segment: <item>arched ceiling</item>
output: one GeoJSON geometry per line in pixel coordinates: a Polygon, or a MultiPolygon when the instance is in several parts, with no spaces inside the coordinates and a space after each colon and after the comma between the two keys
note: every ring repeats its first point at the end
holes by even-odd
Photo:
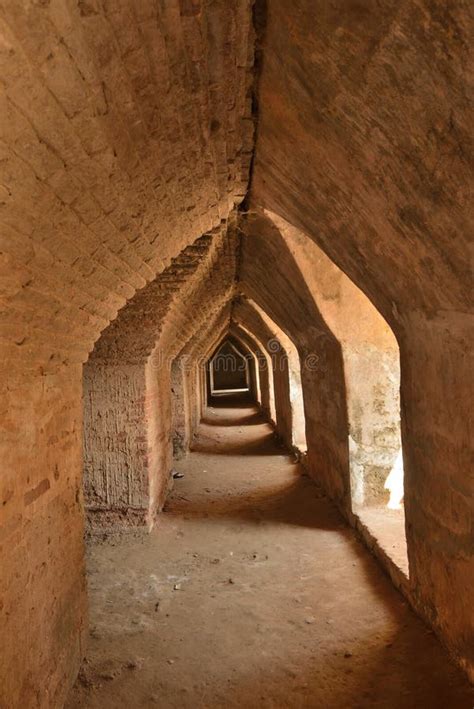
{"type": "Polygon", "coordinates": [[[9,373],[84,361],[95,339],[134,293],[161,272],[185,247],[223,222],[246,192],[253,141],[251,96],[254,77],[252,70],[254,46],[250,0],[200,2],[193,0],[170,0],[166,2],[124,0],[120,2],[92,0],[46,2],[7,0],[0,8],[1,123],[1,161],[0,244],[2,345],[9,373]]]}
{"type": "Polygon", "coordinates": [[[428,0],[339,0],[330,2],[267,0],[259,90],[259,117],[252,183],[252,209],[268,208],[305,232],[360,286],[394,327],[409,311],[420,310],[431,315],[443,309],[472,310],[472,276],[469,248],[474,230],[472,199],[473,152],[472,143],[474,73],[470,53],[474,23],[473,2],[432,2],[428,0]]]}
{"type": "MultiPolygon", "coordinates": [[[[204,234],[226,230],[227,223],[246,234],[242,252],[236,238],[233,257],[240,287],[261,290],[262,272],[267,280],[267,311],[279,300],[280,317],[296,332],[297,318],[321,325],[308,301],[304,278],[289,276],[284,242],[264,217],[266,207],[308,235],[365,291],[395,329],[409,312],[467,311],[472,304],[467,247],[473,221],[470,207],[469,98],[473,80],[466,63],[469,31],[474,15],[471,3],[459,3],[443,11],[428,1],[340,0],[316,8],[311,0],[256,0],[220,0],[70,1],[44,2],[7,0],[0,9],[2,196],[0,201],[1,341],[7,372],[54,371],[59,365],[84,363],[95,341],[117,316],[122,320],[130,310],[123,306],[158,276],[172,279],[186,269],[187,248],[204,234]],[[246,192],[253,157],[252,188],[243,216],[233,217],[246,192]],[[254,147],[254,107],[258,105],[258,132],[254,147]],[[254,68],[255,19],[258,66],[254,68]]],[[[201,327],[231,298],[232,285],[217,285],[219,271],[196,266],[196,280],[178,277],[184,296],[171,298],[176,346],[183,348],[198,321],[201,327]]]]}
{"type": "Polygon", "coordinates": [[[230,299],[235,286],[236,277],[237,233],[235,227],[225,222],[221,227],[200,238],[181,252],[164,271],[137,293],[120,311],[116,319],[105,329],[96,343],[90,359],[94,363],[119,364],[145,363],[158,344],[160,352],[166,352],[166,356],[178,352],[192,332],[206,322],[230,299]]]}

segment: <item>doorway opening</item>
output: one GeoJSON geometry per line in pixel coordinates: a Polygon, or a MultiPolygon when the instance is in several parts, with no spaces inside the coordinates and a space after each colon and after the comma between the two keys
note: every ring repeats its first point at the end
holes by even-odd
{"type": "Polygon", "coordinates": [[[208,387],[210,397],[238,394],[250,393],[251,389],[250,361],[252,360],[250,353],[243,353],[240,349],[236,341],[228,337],[220,344],[210,359],[208,366],[208,374],[209,376],[208,387]]]}
{"type": "Polygon", "coordinates": [[[351,522],[362,532],[369,546],[380,551],[380,556],[389,559],[407,580],[409,572],[403,500],[404,494],[404,477],[401,430],[400,387],[400,356],[398,342],[388,323],[370,300],[334,262],[305,234],[274,213],[266,212],[283,238],[297,265],[306,287],[323,319],[340,344],[345,386],[344,402],[338,402],[347,409],[348,473],[348,493],[344,502],[344,508],[351,522]]]}

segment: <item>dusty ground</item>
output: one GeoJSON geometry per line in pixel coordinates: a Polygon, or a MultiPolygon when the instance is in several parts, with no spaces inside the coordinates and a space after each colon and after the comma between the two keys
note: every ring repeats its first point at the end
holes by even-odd
{"type": "Polygon", "coordinates": [[[396,709],[473,709],[474,696],[462,674],[451,664],[440,644],[411,610],[314,484],[301,475],[297,465],[275,445],[271,430],[252,409],[218,408],[210,411],[195,445],[196,450],[178,467],[186,476],[177,482],[159,526],[148,538],[127,537],[89,547],[91,629],[87,660],[67,708],[133,709],[141,707],[184,708],[364,709],[372,707],[396,709]]]}

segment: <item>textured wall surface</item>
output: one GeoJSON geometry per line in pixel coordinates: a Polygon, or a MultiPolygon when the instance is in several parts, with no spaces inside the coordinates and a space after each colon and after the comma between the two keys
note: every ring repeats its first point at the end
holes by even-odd
{"type": "Polygon", "coordinates": [[[2,639],[0,670],[1,705],[12,707],[61,707],[65,692],[74,680],[83,655],[87,628],[83,546],[81,410],[81,368],[75,365],[65,372],[24,380],[3,380],[0,450],[2,465],[0,484],[1,507],[0,546],[0,619],[2,639]]]}
{"type": "Polygon", "coordinates": [[[1,121],[0,282],[0,365],[4,395],[1,439],[3,468],[1,473],[2,587],[2,642],[1,684],[7,706],[59,707],[83,657],[79,639],[86,621],[83,573],[81,490],[82,451],[81,366],[99,335],[129,299],[169,265],[182,249],[222,223],[245,193],[252,148],[253,122],[251,115],[253,36],[250,1],[214,2],[198,9],[193,2],[97,2],[7,0],[0,8],[1,121]]]}
{"type": "Polygon", "coordinates": [[[301,379],[304,396],[304,409],[306,424],[306,439],[310,468],[326,485],[331,494],[343,504],[349,504],[350,492],[349,471],[347,407],[341,346],[324,321],[306,284],[294,258],[279,231],[269,219],[260,214],[254,214],[246,219],[244,227],[248,235],[243,242],[239,287],[264,311],[292,341],[298,351],[301,365],[301,379]]]}
{"type": "Polygon", "coordinates": [[[249,89],[253,48],[249,1],[218,2],[196,15],[192,3],[166,2],[74,3],[63,0],[54,3],[18,2],[3,2],[0,16],[2,35],[2,166],[5,188],[1,206],[8,310],[2,311],[2,324],[11,339],[10,353],[18,365],[84,360],[96,337],[131,296],[170,262],[186,245],[222,222],[245,192],[252,142],[249,89]]]}
{"type": "Polygon", "coordinates": [[[172,441],[173,459],[178,460],[185,456],[189,448],[190,442],[189,409],[188,394],[186,385],[185,372],[180,359],[178,358],[173,361],[171,369],[172,426],[172,441]]]}
{"type": "Polygon", "coordinates": [[[473,292],[469,250],[474,218],[471,202],[473,158],[472,147],[472,93],[474,81],[470,52],[474,23],[474,5],[469,2],[441,4],[432,0],[373,0],[363,3],[341,0],[319,4],[316,18],[313,0],[268,0],[259,89],[259,119],[252,187],[254,204],[277,213],[309,236],[369,297],[393,329],[400,344],[402,428],[405,457],[407,536],[413,594],[418,607],[433,623],[463,665],[474,675],[473,618],[466,610],[473,604],[473,487],[466,456],[472,444],[465,425],[470,415],[466,396],[472,377],[465,376],[470,356],[467,342],[472,336],[473,292]],[[449,504],[436,505],[441,498],[449,504]]]}
{"type": "MultiPolygon", "coordinates": [[[[59,708],[81,662],[87,620],[83,570],[82,427],[84,391],[86,496],[97,517],[152,524],[165,499],[172,462],[173,430],[171,364],[178,358],[185,363],[182,386],[189,440],[207,400],[203,363],[229,329],[252,338],[266,359],[268,338],[285,335],[299,354],[309,466],[341,506],[350,507],[349,434],[358,436],[361,449],[379,432],[393,448],[396,444],[383,420],[358,413],[350,383],[377,365],[395,377],[381,395],[390,415],[397,407],[394,338],[369,318],[358,331],[350,323],[359,297],[348,278],[367,296],[395,333],[400,348],[401,408],[411,601],[439,632],[456,658],[473,675],[473,486],[469,471],[473,309],[468,243],[472,232],[472,71],[468,59],[474,21],[471,2],[440,3],[435,0],[336,0],[332,2],[223,0],[51,0],[4,0],[0,8],[0,380],[3,392],[0,421],[1,685],[6,706],[59,708]],[[244,310],[241,296],[254,302],[279,330],[273,333],[256,309],[244,310]],[[327,255],[318,257],[309,240],[327,255]]],[[[286,441],[292,442],[296,419],[289,371],[268,375],[268,406],[286,441]]],[[[359,390],[363,407],[375,397],[370,387],[359,390]]]]}
{"type": "Polygon", "coordinates": [[[387,502],[389,493],[383,487],[401,448],[400,421],[400,372],[398,344],[390,328],[370,301],[321,250],[314,242],[284,220],[273,215],[272,219],[285,240],[326,323],[341,344],[345,377],[350,441],[351,497],[353,505],[387,502]]]}
{"type": "Polygon", "coordinates": [[[149,490],[146,431],[143,425],[146,417],[146,392],[144,367],[137,364],[109,365],[84,366],[84,493],[88,519],[92,526],[113,526],[122,517],[129,523],[146,523],[149,490]]]}
{"type": "Polygon", "coordinates": [[[254,305],[247,300],[242,298],[233,304],[232,315],[233,319],[240,325],[246,327],[257,336],[268,358],[269,373],[273,382],[273,391],[275,411],[275,428],[281,440],[291,449],[293,443],[293,414],[291,402],[289,371],[289,357],[279,338],[280,333],[277,327],[272,328],[268,321],[263,318],[254,305]]]}
{"type": "Polygon", "coordinates": [[[434,0],[338,0],[318,3],[316,17],[314,0],[268,0],[259,87],[259,120],[252,189],[255,203],[279,214],[313,238],[371,299],[389,323],[407,310],[422,310],[432,315],[443,309],[465,312],[473,307],[468,248],[473,229],[473,215],[469,199],[472,177],[472,92],[474,80],[469,56],[474,18],[474,5],[465,1],[441,5],[434,0]]]}
{"type": "Polygon", "coordinates": [[[165,499],[172,467],[172,447],[173,437],[171,372],[175,356],[203,321],[219,308],[229,289],[233,288],[236,275],[236,230],[225,225],[202,237],[188,247],[155,279],[135,294],[98,340],[84,369],[84,459],[85,499],[89,521],[94,528],[102,528],[135,522],[151,526],[165,499]]]}

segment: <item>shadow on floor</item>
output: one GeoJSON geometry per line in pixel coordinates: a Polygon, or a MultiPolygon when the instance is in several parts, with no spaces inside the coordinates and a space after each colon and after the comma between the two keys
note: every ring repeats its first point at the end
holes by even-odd
{"type": "Polygon", "coordinates": [[[210,455],[241,456],[267,456],[282,455],[285,450],[278,440],[271,426],[266,422],[262,413],[257,407],[254,401],[246,395],[233,395],[217,399],[217,404],[207,408],[191,447],[192,451],[210,455]]]}
{"type": "Polygon", "coordinates": [[[230,443],[227,441],[222,441],[214,435],[208,434],[202,425],[199,435],[194,440],[191,448],[192,452],[197,452],[211,455],[247,457],[258,456],[273,456],[285,454],[284,448],[277,448],[277,444],[275,435],[273,431],[267,431],[251,441],[246,440],[241,442],[230,443]]]}
{"type": "Polygon", "coordinates": [[[202,418],[201,423],[209,426],[228,427],[259,425],[263,424],[260,412],[256,411],[253,413],[243,416],[237,420],[233,417],[225,418],[221,416],[218,418],[212,415],[212,411],[208,411],[208,413],[202,418]]]}
{"type": "Polygon", "coordinates": [[[256,408],[256,402],[254,398],[247,393],[234,393],[234,394],[211,396],[208,401],[208,408],[233,409],[238,410],[248,408],[256,408]]]}
{"type": "Polygon", "coordinates": [[[176,516],[193,515],[211,520],[215,518],[220,521],[224,518],[239,519],[250,524],[259,524],[278,523],[316,529],[341,530],[345,525],[337,512],[328,502],[324,495],[312,481],[299,475],[291,483],[263,485],[235,495],[227,493],[220,495],[209,493],[186,495],[177,484],[164,508],[165,512],[176,516]]]}
{"type": "Polygon", "coordinates": [[[255,400],[250,396],[246,394],[235,394],[225,396],[211,397],[208,406],[202,419],[201,424],[219,427],[233,427],[255,425],[262,425],[262,414],[258,409],[255,400]]]}
{"type": "Polygon", "coordinates": [[[89,552],[91,631],[87,660],[67,704],[67,709],[152,709],[345,709],[473,709],[473,694],[461,672],[451,664],[440,644],[411,610],[321,491],[278,447],[267,425],[240,427],[239,416],[256,416],[249,406],[238,409],[225,406],[219,410],[224,420],[235,419],[235,426],[201,425],[197,450],[181,463],[185,478],[177,479],[159,523],[148,537],[93,545],[89,552]]]}

